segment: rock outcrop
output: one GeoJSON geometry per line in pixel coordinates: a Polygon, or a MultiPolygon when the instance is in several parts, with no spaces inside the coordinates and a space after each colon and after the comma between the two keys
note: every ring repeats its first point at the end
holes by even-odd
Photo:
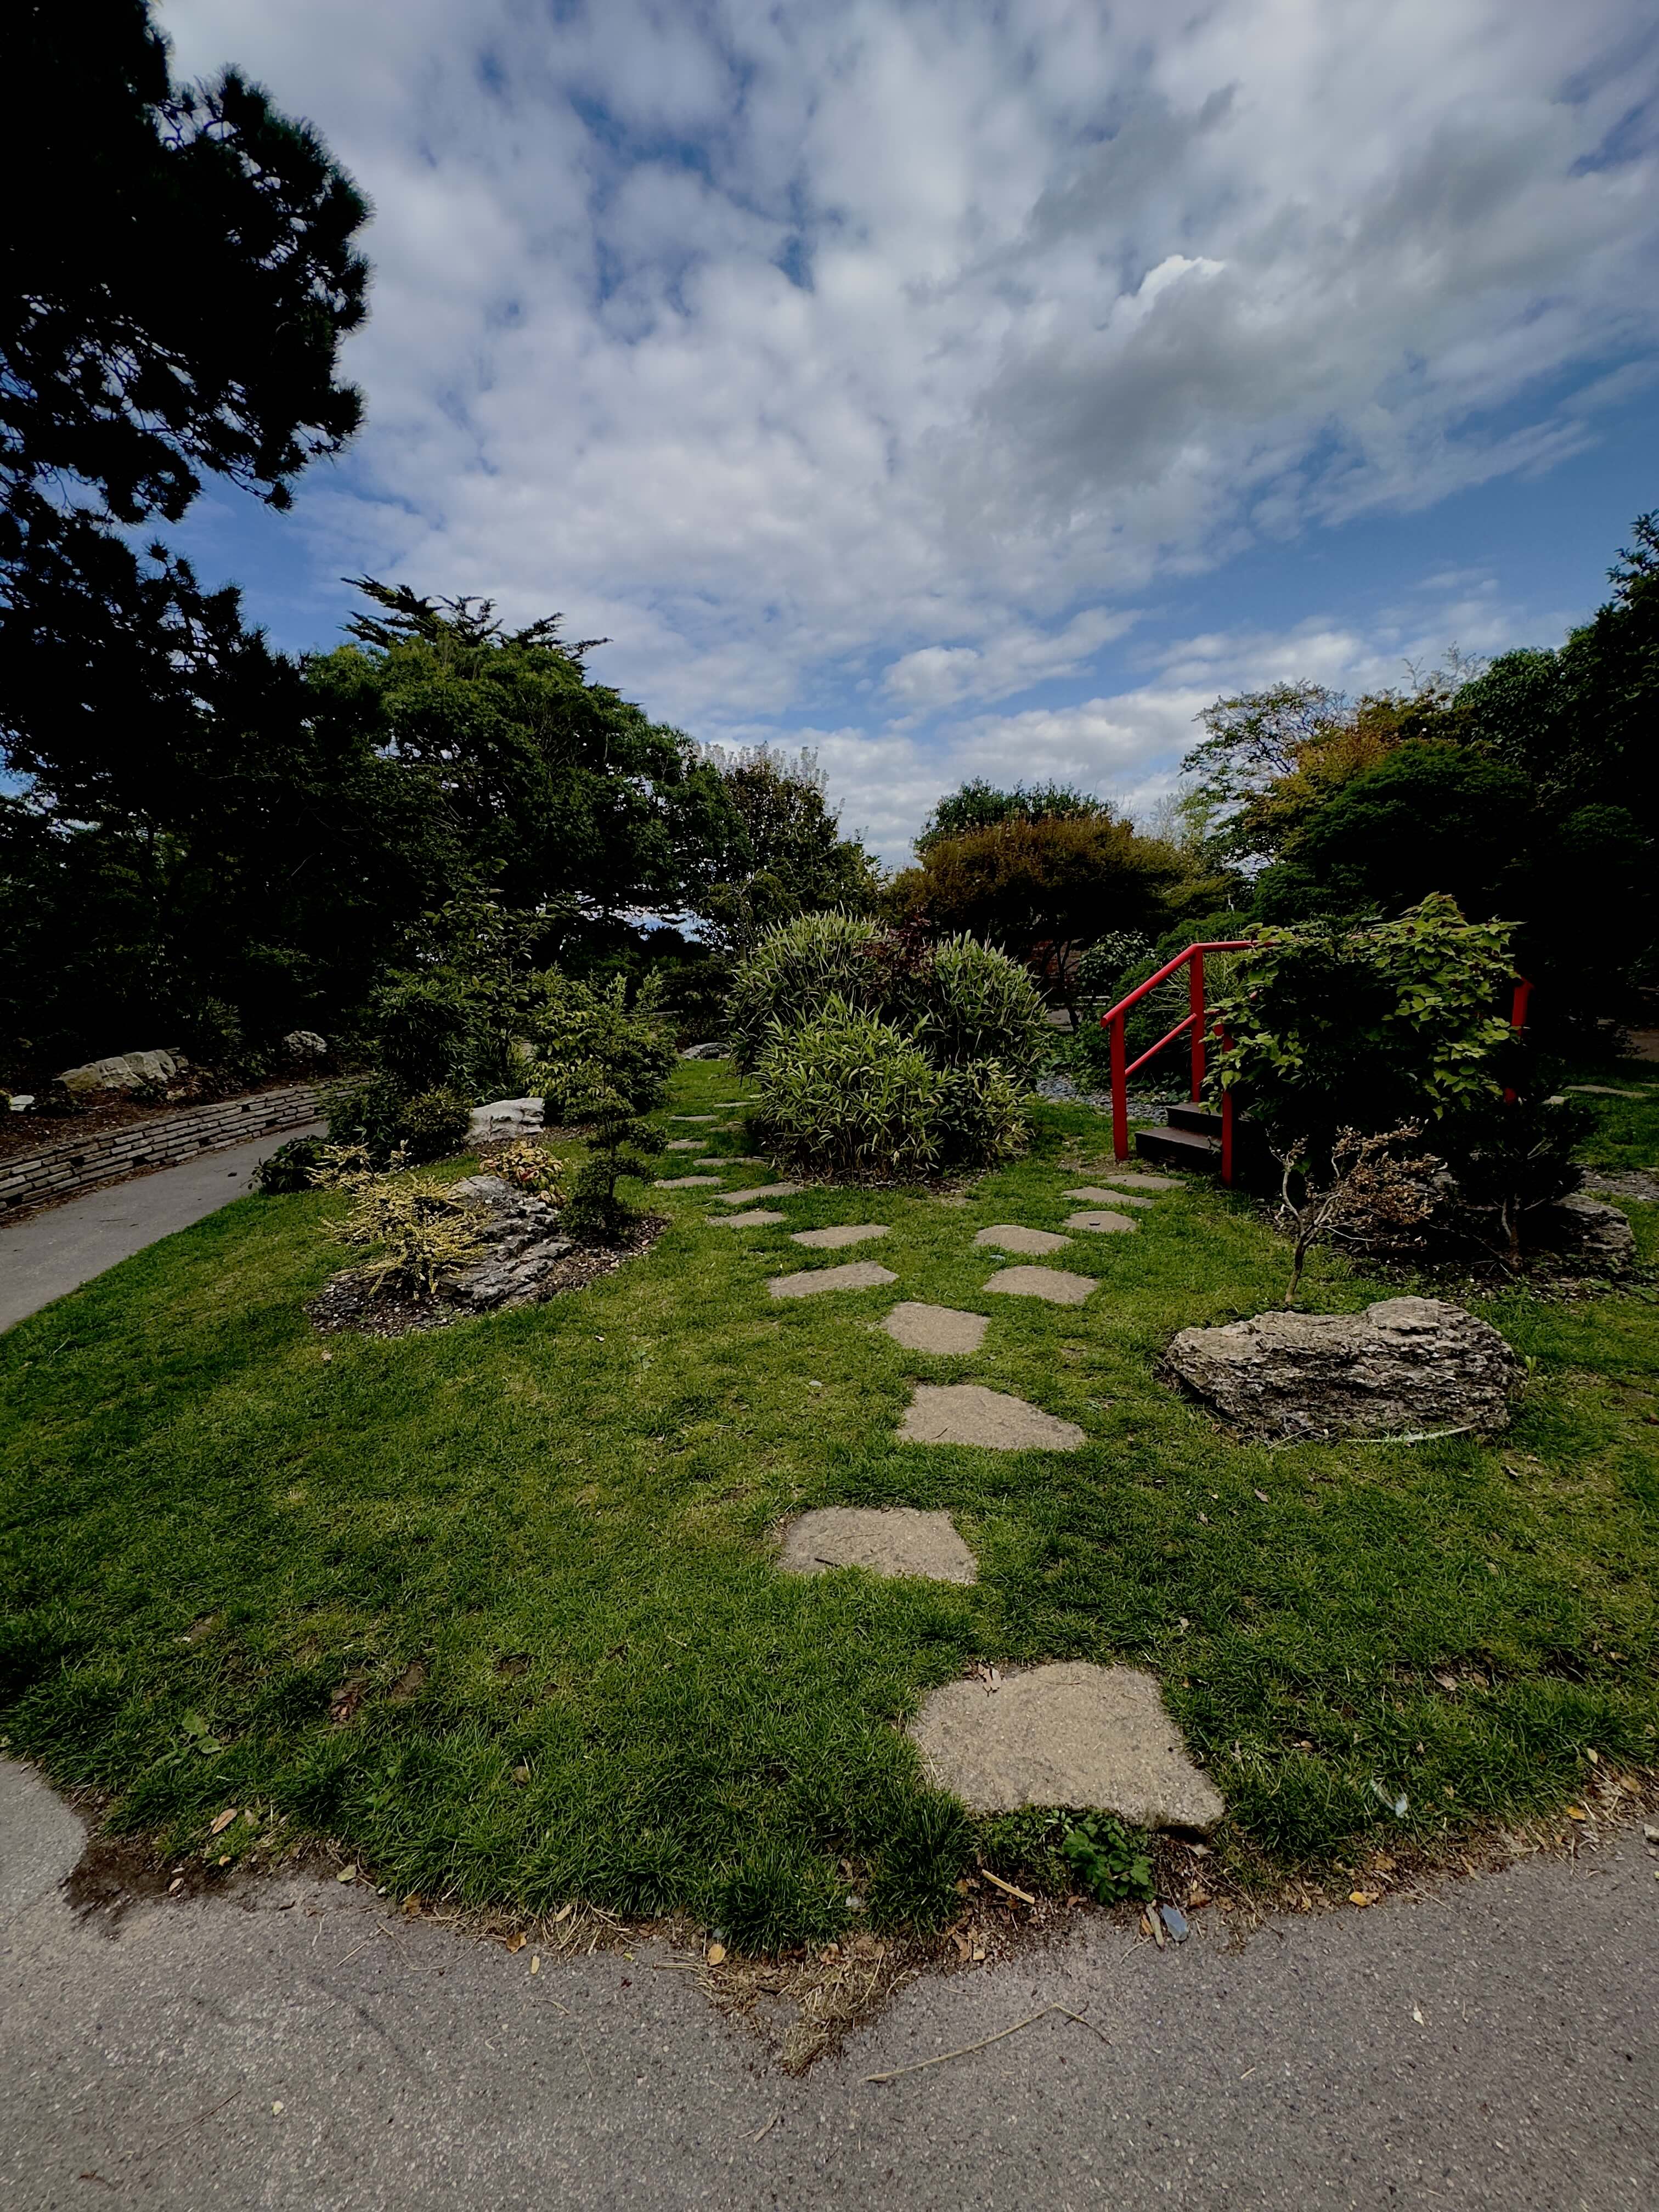
{"type": "Polygon", "coordinates": [[[455,1281],[446,1295],[450,1303],[479,1311],[532,1302],[553,1265],[572,1249],[571,1241],[561,1234],[558,1212],[545,1200],[514,1190],[498,1176],[481,1174],[462,1179],[451,1187],[453,1196],[471,1200],[478,1209],[486,1249],[484,1257],[455,1281]]]}
{"type": "Polygon", "coordinates": [[[468,1134],[471,1144],[507,1140],[540,1131],[545,1125],[544,1099],[539,1096],[497,1100],[475,1107],[471,1112],[468,1134]]]}
{"type": "Polygon", "coordinates": [[[183,1054],[157,1049],[112,1055],[63,1071],[57,1079],[72,1097],[86,1097],[99,1092],[120,1092],[137,1090],[148,1085],[166,1086],[185,1071],[189,1064],[183,1054]]]}
{"type": "Polygon", "coordinates": [[[1626,1271],[1637,1259],[1634,1232],[1628,1217],[1617,1206],[1594,1197],[1575,1194],[1559,1200],[1534,1218],[1534,1238],[1553,1252],[1595,1274],[1616,1274],[1626,1271]]]}
{"type": "Polygon", "coordinates": [[[1510,1401],[1521,1382],[1521,1363],[1496,1328],[1453,1304],[1436,1299],[1403,1297],[1376,1303],[1361,1314],[1320,1316],[1276,1310],[1220,1328],[1184,1329],[1172,1340],[1166,1367],[1235,1429],[1252,1438],[1310,1440],[1446,1428],[1497,1431],[1508,1425],[1510,1401]]]}

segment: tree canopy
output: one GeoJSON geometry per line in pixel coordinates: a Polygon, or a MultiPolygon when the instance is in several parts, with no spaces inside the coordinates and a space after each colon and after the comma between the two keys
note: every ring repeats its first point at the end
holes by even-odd
{"type": "Polygon", "coordinates": [[[803,914],[833,908],[864,914],[874,908],[882,885],[879,867],[858,839],[842,836],[838,817],[827,803],[824,777],[813,751],[805,747],[795,756],[763,745],[732,750],[716,745],[706,748],[702,757],[718,776],[736,823],[737,835],[716,865],[720,872],[695,897],[708,940],[723,954],[741,959],[768,931],[803,914]]]}

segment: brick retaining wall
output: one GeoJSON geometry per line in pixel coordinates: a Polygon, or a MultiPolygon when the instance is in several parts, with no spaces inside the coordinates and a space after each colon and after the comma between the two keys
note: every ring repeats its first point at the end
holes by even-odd
{"type": "Polygon", "coordinates": [[[226,1148],[264,1135],[301,1127],[322,1118],[318,1089],[312,1084],[296,1084],[149,1120],[79,1139],[72,1135],[36,1154],[0,1157],[0,1212],[89,1188],[130,1175],[137,1170],[176,1164],[204,1152],[226,1148]]]}

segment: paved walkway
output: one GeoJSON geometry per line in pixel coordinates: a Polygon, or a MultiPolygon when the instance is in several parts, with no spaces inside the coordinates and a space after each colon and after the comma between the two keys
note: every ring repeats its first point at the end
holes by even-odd
{"type": "Polygon", "coordinates": [[[0,2203],[22,2212],[103,2203],[303,2212],[485,2212],[535,2207],[855,2212],[1029,2212],[1413,2208],[1442,2212],[1646,2212],[1659,2198],[1659,1858],[1634,1830],[1576,1863],[1540,1862],[1367,1911],[1283,1920],[1236,1952],[1201,1919],[1188,1943],[1160,1953],[1099,1917],[1023,1961],[911,1984],[888,2012],[800,2081],[779,2075],[747,2030],[723,2022],[683,1975],[652,1970],[662,1950],[543,1962],[399,1917],[372,1898],[307,1879],[252,1886],[234,1900],[138,1904],[112,1929],[102,1912],[78,1923],[58,1887],[82,1847],[81,1824],[27,1768],[0,1761],[0,2203]],[[1053,2002],[1099,2021],[1111,2045],[1056,2015],[988,2049],[882,2085],[864,2078],[984,2038],[1053,2002]]]}
{"type": "Polygon", "coordinates": [[[210,1213],[246,1191],[253,1168],[281,1146],[297,1136],[320,1133],[321,1124],[276,1133],[119,1184],[94,1190],[13,1224],[0,1224],[0,1331],[6,1328],[139,1251],[210,1213]]]}

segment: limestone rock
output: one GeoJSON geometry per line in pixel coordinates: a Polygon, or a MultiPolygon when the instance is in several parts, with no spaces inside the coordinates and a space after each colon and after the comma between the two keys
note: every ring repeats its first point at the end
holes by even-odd
{"type": "Polygon", "coordinates": [[[898,1279],[891,1271],[867,1261],[828,1268],[814,1269],[769,1280],[769,1295],[777,1299],[797,1298],[829,1291],[859,1290],[891,1283],[898,1279]]]}
{"type": "Polygon", "coordinates": [[[471,1200],[478,1209],[486,1249],[482,1261],[457,1279],[447,1295],[453,1303],[480,1311],[531,1303],[552,1266],[572,1249],[570,1240],[561,1235],[558,1212],[547,1200],[512,1188],[500,1177],[483,1173],[461,1179],[451,1187],[454,1195],[471,1200]]]}
{"type": "Polygon", "coordinates": [[[918,1384],[898,1433],[901,1439],[919,1443],[969,1444],[1007,1450],[1073,1450],[1086,1442],[1085,1431],[1077,1425],[1047,1413],[1018,1397],[976,1384],[939,1386],[918,1384]]]}
{"type": "Polygon", "coordinates": [[[690,1061],[719,1060],[728,1056],[730,1048],[726,1043],[720,1042],[710,1042],[693,1045],[683,1049],[678,1055],[682,1060],[690,1061]]]}
{"type": "Polygon", "coordinates": [[[1016,1267],[1002,1269],[984,1285],[985,1291],[1038,1298],[1052,1304],[1080,1307],[1098,1286],[1094,1279],[1059,1269],[1038,1267],[1016,1267]]]}
{"type": "Polygon", "coordinates": [[[1038,1255],[1048,1254],[1065,1248],[1072,1240],[1062,1235],[1042,1231],[1020,1224],[998,1224],[981,1229],[974,1238],[975,1246],[988,1247],[1012,1253],[1038,1255]]]}
{"type": "Polygon", "coordinates": [[[1314,1439],[1449,1427],[1500,1430],[1509,1424],[1509,1400],[1519,1385],[1522,1364],[1492,1326],[1445,1300],[1404,1297],[1377,1302],[1361,1314],[1319,1316],[1276,1310],[1223,1327],[1183,1330],[1174,1338],[1166,1357],[1168,1368],[1237,1429],[1251,1437],[1314,1439]]]}
{"type": "Polygon", "coordinates": [[[805,1511],[786,1524],[781,1533],[779,1565],[787,1572],[813,1575],[837,1567],[857,1566],[884,1576],[923,1577],[969,1585],[978,1580],[975,1556],[957,1532],[947,1512],[903,1508],[869,1509],[836,1507],[805,1511]]]}
{"type": "Polygon", "coordinates": [[[302,1063],[319,1060],[326,1057],[328,1049],[326,1041],[323,1036],[313,1030],[299,1029],[287,1034],[281,1039],[281,1048],[286,1058],[294,1062],[302,1063]]]}
{"type": "Polygon", "coordinates": [[[885,1332],[903,1347],[939,1356],[961,1357],[978,1351],[989,1322],[984,1316],[909,1300],[894,1307],[880,1325],[885,1332]]]}
{"type": "Polygon", "coordinates": [[[183,1054],[157,1049],[116,1054],[63,1071],[57,1079],[73,1097],[85,1097],[99,1092],[122,1092],[155,1084],[164,1087],[188,1067],[189,1063],[183,1054]]]}
{"type": "Polygon", "coordinates": [[[1154,1678],[1137,1669],[1077,1662],[1042,1666],[1004,1676],[1000,1687],[988,1694],[979,1681],[955,1681],[933,1692],[909,1730],[932,1779],[979,1814],[1013,1811],[1028,1805],[1106,1810],[1138,1826],[1210,1833],[1224,1814],[1224,1801],[1188,1753],[1154,1678]]]}
{"type": "Polygon", "coordinates": [[[509,1140],[537,1132],[545,1127],[544,1102],[540,1096],[495,1100],[471,1109],[468,1135],[470,1144],[509,1140]]]}
{"type": "Polygon", "coordinates": [[[861,1224],[842,1225],[793,1233],[790,1240],[807,1249],[841,1249],[884,1236],[890,1232],[886,1224],[861,1224]]]}
{"type": "Polygon", "coordinates": [[[1595,1198],[1576,1194],[1560,1200],[1534,1218],[1534,1234],[1548,1247],[1597,1273],[1616,1274],[1632,1267],[1637,1256],[1634,1233],[1630,1220],[1619,1207],[1595,1198]]]}

